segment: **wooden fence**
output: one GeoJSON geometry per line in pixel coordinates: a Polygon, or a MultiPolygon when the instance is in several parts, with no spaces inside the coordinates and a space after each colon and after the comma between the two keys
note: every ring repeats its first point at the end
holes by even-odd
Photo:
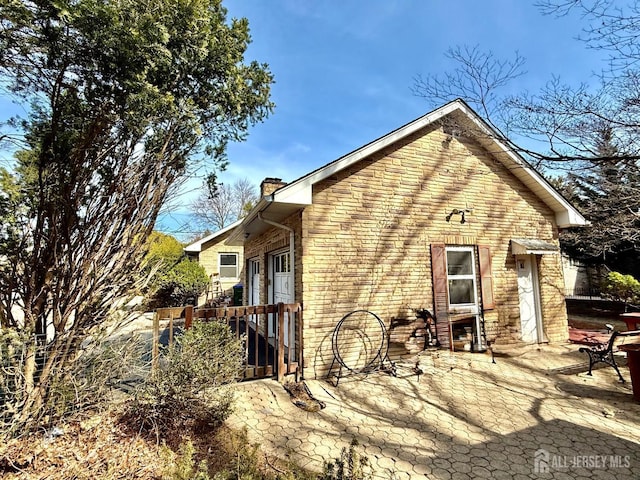
{"type": "Polygon", "coordinates": [[[296,379],[302,375],[303,362],[302,309],[301,304],[277,304],[215,308],[174,307],[157,309],[154,316],[153,339],[153,369],[157,368],[160,356],[159,348],[161,344],[172,345],[177,331],[190,329],[196,321],[219,321],[227,323],[236,334],[236,338],[243,338],[245,351],[245,379],[270,377],[276,373],[278,381],[282,382],[287,374],[296,374],[296,379]],[[161,333],[161,323],[165,327],[161,333]]]}

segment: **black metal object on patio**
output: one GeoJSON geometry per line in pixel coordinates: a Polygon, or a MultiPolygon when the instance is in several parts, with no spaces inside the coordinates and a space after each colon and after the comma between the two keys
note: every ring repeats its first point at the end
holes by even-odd
{"type": "Polygon", "coordinates": [[[332,335],[332,341],[333,359],[327,377],[336,376],[336,386],[343,375],[343,369],[347,370],[348,374],[368,373],[382,369],[388,359],[389,339],[385,325],[377,315],[367,310],[355,310],[345,315],[337,324],[332,335]],[[339,368],[337,374],[332,373],[337,362],[339,368]]]}

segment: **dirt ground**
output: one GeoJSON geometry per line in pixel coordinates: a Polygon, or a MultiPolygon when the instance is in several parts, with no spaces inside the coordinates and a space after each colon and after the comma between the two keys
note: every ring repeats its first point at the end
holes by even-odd
{"type": "Polygon", "coordinates": [[[49,430],[38,431],[23,437],[11,440],[0,446],[0,477],[8,479],[83,479],[98,478],[121,479],[129,478],[152,479],[160,478],[165,462],[156,443],[127,431],[117,420],[118,415],[116,411],[99,413],[83,418],[74,418],[60,424],[49,430]]]}
{"type": "MultiPolygon", "coordinates": [[[[109,412],[96,413],[83,419],[73,418],[61,423],[50,431],[42,430],[0,445],[0,478],[10,480],[125,480],[133,479],[150,480],[206,478],[198,476],[198,472],[206,472],[212,477],[219,472],[240,471],[242,478],[274,478],[277,474],[294,471],[294,467],[262,452],[257,445],[250,443],[244,431],[234,430],[225,425],[208,430],[180,428],[159,438],[134,432],[121,422],[119,408],[109,412]]],[[[224,473],[221,478],[228,478],[224,473]]]]}

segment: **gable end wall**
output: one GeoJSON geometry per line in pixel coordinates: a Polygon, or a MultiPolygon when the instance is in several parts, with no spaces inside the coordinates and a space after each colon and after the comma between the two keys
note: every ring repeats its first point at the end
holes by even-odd
{"type": "MultiPolygon", "coordinates": [[[[437,128],[431,127],[314,185],[313,204],[302,211],[301,251],[303,261],[296,267],[301,276],[298,287],[304,286],[301,299],[304,303],[306,377],[324,377],[333,359],[331,336],[336,325],[345,314],[360,308],[375,312],[389,327],[394,319],[413,318],[412,309],[426,308],[433,312],[432,278],[430,262],[430,246],[433,242],[454,245],[487,245],[491,248],[494,289],[496,308],[485,313],[488,335],[499,343],[520,342],[520,325],[516,265],[509,246],[510,238],[537,238],[558,244],[554,213],[488,152],[472,140],[450,138],[437,128]],[[473,208],[464,225],[455,214],[448,223],[445,217],[455,208],[473,208]]],[[[545,255],[539,259],[542,305],[545,331],[550,341],[565,341],[568,333],[559,255],[545,255]]]]}

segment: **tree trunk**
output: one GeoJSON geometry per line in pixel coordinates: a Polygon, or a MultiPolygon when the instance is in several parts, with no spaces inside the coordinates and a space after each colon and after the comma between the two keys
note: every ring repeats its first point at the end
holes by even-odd
{"type": "Polygon", "coordinates": [[[29,344],[27,348],[23,370],[25,386],[25,398],[23,403],[20,407],[16,422],[10,427],[13,429],[22,429],[22,426],[37,417],[36,412],[42,407],[43,401],[41,377],[36,380],[37,375],[38,357],[37,352],[38,348],[35,342],[29,344]]]}

